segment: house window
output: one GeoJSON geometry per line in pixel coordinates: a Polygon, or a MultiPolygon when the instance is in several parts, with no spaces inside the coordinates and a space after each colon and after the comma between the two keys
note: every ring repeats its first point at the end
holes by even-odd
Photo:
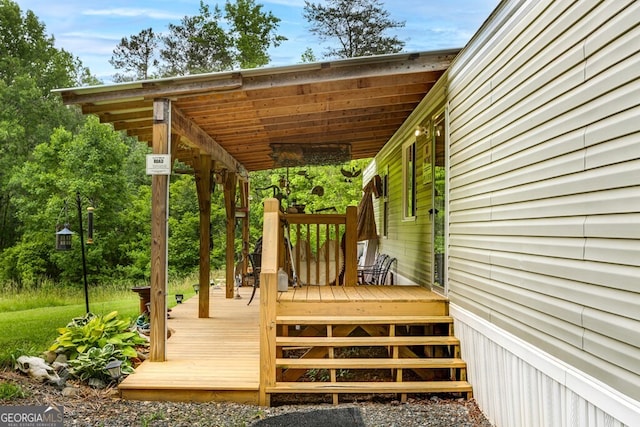
{"type": "Polygon", "coordinates": [[[389,171],[387,166],[385,175],[382,178],[382,212],[383,216],[382,227],[382,234],[384,238],[388,237],[389,215],[389,171]]]}
{"type": "Polygon", "coordinates": [[[414,140],[403,144],[403,203],[404,219],[414,219],[416,215],[416,142],[414,140]]]}

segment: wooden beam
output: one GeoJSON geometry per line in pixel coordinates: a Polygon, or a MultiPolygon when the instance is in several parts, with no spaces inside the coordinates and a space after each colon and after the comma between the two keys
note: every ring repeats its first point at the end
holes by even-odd
{"type": "MultiPolygon", "coordinates": [[[[151,268],[150,311],[150,322],[151,326],[150,339],[150,352],[149,359],[153,362],[161,362],[166,360],[167,312],[166,296],[167,290],[167,224],[169,175],[153,175],[152,180],[151,268]]],[[[154,112],[155,122],[153,126],[153,139],[152,150],[154,154],[169,154],[169,148],[170,122],[169,118],[170,106],[170,101],[165,99],[154,100],[154,112]]]]}
{"type": "Polygon", "coordinates": [[[244,166],[240,163],[232,156],[210,136],[191,120],[184,115],[178,108],[172,108],[172,128],[186,138],[190,143],[198,148],[204,153],[211,155],[214,160],[223,164],[226,169],[240,175],[245,179],[248,179],[248,174],[244,166]]]}
{"type": "Polygon", "coordinates": [[[155,81],[139,82],[134,82],[121,85],[122,89],[118,90],[114,90],[83,95],[78,95],[68,92],[62,92],[63,101],[67,104],[86,102],[102,103],[125,98],[142,99],[154,99],[160,97],[165,97],[192,96],[196,94],[237,89],[242,88],[242,76],[238,72],[227,76],[221,76],[213,80],[210,75],[207,82],[203,77],[196,76],[196,77],[190,75],[191,79],[182,77],[175,80],[169,79],[160,79],[155,81]],[[202,81],[195,81],[199,79],[202,81]]]}
{"type": "Polygon", "coordinates": [[[345,246],[345,273],[344,284],[348,286],[353,286],[357,285],[357,206],[348,206],[346,210],[346,230],[345,237],[346,241],[345,246]]]}
{"type": "Polygon", "coordinates": [[[194,160],[196,185],[199,208],[199,231],[200,235],[199,254],[199,284],[200,286],[198,304],[198,318],[208,318],[210,314],[209,300],[210,278],[210,237],[211,203],[211,190],[212,186],[211,171],[211,157],[205,154],[201,154],[194,160]]]}
{"type": "Polygon", "coordinates": [[[227,170],[224,177],[224,194],[226,217],[226,298],[234,298],[235,268],[235,204],[237,181],[237,175],[227,170]]]}

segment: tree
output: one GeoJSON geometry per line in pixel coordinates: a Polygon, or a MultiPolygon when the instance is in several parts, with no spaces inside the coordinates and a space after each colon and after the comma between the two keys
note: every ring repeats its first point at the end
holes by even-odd
{"type": "Polygon", "coordinates": [[[229,49],[230,41],[227,35],[218,23],[222,21],[222,12],[217,5],[212,9],[201,0],[200,5],[200,14],[192,17],[185,16],[182,20],[180,25],[169,24],[169,34],[162,38],[164,45],[160,52],[161,57],[164,63],[161,67],[164,75],[185,75],[224,70],[230,68],[233,62],[232,56],[229,49]]]}
{"type": "Polygon", "coordinates": [[[270,46],[278,47],[287,37],[275,34],[280,20],[270,12],[262,12],[262,5],[256,5],[254,0],[237,0],[236,3],[226,2],[225,7],[226,13],[225,17],[230,26],[229,33],[229,38],[235,49],[234,56],[234,61],[239,67],[244,69],[262,66],[269,63],[270,58],[267,52],[270,46]]]}
{"type": "Polygon", "coordinates": [[[401,51],[406,44],[395,36],[385,36],[384,34],[387,30],[404,27],[405,22],[392,20],[388,11],[383,8],[380,0],[327,0],[327,5],[313,3],[305,0],[303,15],[306,20],[311,24],[310,31],[322,41],[337,41],[339,47],[329,47],[324,56],[329,57],[346,58],[362,56],[396,53],[401,51]]]}
{"type": "Polygon", "coordinates": [[[158,66],[159,62],[155,55],[155,51],[158,45],[159,40],[151,27],[143,30],[137,35],[133,35],[129,38],[122,38],[120,44],[114,49],[112,57],[109,62],[113,67],[119,70],[124,70],[127,74],[116,74],[113,80],[117,82],[148,79],[153,68],[158,66]]]}
{"type": "Polygon", "coordinates": [[[317,59],[312,49],[313,48],[307,48],[303,53],[301,56],[301,62],[306,63],[318,62],[317,61],[317,59]]]}
{"type": "Polygon", "coordinates": [[[81,269],[79,244],[70,253],[53,251],[53,241],[54,225],[69,222],[73,231],[79,227],[75,200],[76,192],[80,192],[83,206],[87,207],[91,203],[96,209],[95,243],[87,253],[87,262],[93,275],[111,275],[114,266],[126,260],[119,249],[120,240],[128,237],[121,234],[122,213],[132,200],[123,167],[130,150],[122,134],[113,130],[110,126],[99,123],[97,117],[91,116],[77,134],[62,128],[57,128],[49,140],[38,145],[30,157],[14,174],[9,186],[14,196],[16,215],[20,222],[21,239],[10,251],[7,264],[15,275],[9,278],[18,283],[32,284],[45,277],[60,278],[67,282],[80,282],[81,269]],[[68,207],[67,212],[62,212],[66,202],[68,207]]]}
{"type": "Polygon", "coordinates": [[[162,38],[163,46],[159,52],[162,60],[161,69],[163,75],[182,75],[229,70],[235,68],[250,68],[266,65],[269,61],[268,49],[272,46],[277,46],[287,38],[275,34],[280,20],[268,12],[264,12],[261,5],[256,5],[254,0],[238,0],[234,3],[226,1],[224,14],[216,4],[212,9],[201,0],[199,16],[185,16],[179,25],[170,24],[168,34],[162,38]]]}
{"type": "Polygon", "coordinates": [[[14,244],[19,238],[20,223],[15,215],[12,192],[8,186],[9,181],[18,168],[30,155],[35,146],[48,140],[54,129],[61,126],[71,129],[79,125],[84,120],[76,109],[65,108],[57,95],[50,93],[54,88],[75,86],[92,80],[88,69],[84,68],[79,60],[67,52],[54,48],[54,38],[46,35],[44,26],[31,11],[23,13],[17,4],[8,0],[0,0],[0,251],[14,244]]]}

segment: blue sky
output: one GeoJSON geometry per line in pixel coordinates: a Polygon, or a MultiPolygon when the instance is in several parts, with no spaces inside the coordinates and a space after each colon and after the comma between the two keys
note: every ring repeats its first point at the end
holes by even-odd
{"type": "MultiPolygon", "coordinates": [[[[169,23],[178,24],[185,15],[196,15],[199,10],[199,0],[112,0],[105,2],[90,0],[14,0],[23,11],[32,10],[45,25],[47,33],[55,37],[57,47],[63,48],[79,58],[103,82],[108,83],[115,71],[108,62],[114,49],[122,38],[137,34],[143,29],[152,27],[156,33],[166,32],[169,23]]],[[[461,47],[469,40],[498,4],[500,0],[382,0],[393,19],[407,22],[403,28],[392,32],[406,42],[405,51],[422,51],[461,47]]],[[[288,38],[281,46],[270,51],[272,61],[270,65],[291,65],[300,62],[301,55],[307,47],[311,47],[320,60],[323,50],[316,39],[308,31],[308,24],[302,16],[304,0],[256,0],[281,20],[278,33],[288,38]]],[[[225,1],[205,1],[210,5],[218,3],[222,7],[225,1]]],[[[316,4],[321,0],[313,0],[316,4]]]]}

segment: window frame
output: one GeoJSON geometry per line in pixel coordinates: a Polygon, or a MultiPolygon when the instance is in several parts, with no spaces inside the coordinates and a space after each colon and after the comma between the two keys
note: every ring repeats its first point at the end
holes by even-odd
{"type": "Polygon", "coordinates": [[[416,159],[417,149],[417,143],[416,139],[411,139],[402,144],[403,196],[403,221],[413,221],[416,219],[417,209],[417,163],[416,159]]]}

